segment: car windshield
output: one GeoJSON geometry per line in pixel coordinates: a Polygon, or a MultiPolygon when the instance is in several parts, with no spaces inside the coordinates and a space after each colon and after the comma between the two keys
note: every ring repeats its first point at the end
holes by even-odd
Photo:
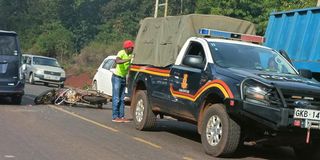
{"type": "Polygon", "coordinates": [[[56,59],[52,59],[39,57],[34,57],[33,60],[33,64],[38,65],[43,65],[47,66],[60,67],[60,66],[56,59]]]}
{"type": "Polygon", "coordinates": [[[1,35],[0,36],[0,55],[18,55],[16,40],[15,41],[15,36],[1,35]]]}
{"type": "Polygon", "coordinates": [[[254,70],[258,70],[268,72],[272,72],[288,74],[297,74],[294,69],[290,66],[289,62],[279,54],[274,51],[270,49],[265,48],[246,45],[239,44],[235,44],[220,42],[209,42],[210,49],[215,62],[220,66],[228,68],[230,67],[235,68],[241,68],[254,70]]]}

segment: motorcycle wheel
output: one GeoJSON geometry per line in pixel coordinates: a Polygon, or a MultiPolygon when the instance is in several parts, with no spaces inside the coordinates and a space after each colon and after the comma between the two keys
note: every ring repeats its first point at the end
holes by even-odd
{"type": "Polygon", "coordinates": [[[51,89],[43,92],[34,99],[34,103],[38,105],[39,104],[52,104],[53,100],[55,99],[55,95],[56,91],[55,89],[51,89]]]}

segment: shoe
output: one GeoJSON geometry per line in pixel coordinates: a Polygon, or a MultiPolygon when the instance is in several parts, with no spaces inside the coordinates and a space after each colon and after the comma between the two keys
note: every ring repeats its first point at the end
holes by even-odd
{"type": "Polygon", "coordinates": [[[114,118],[116,119],[112,119],[112,122],[121,123],[123,122],[122,119],[118,118],[114,118]]]}
{"type": "Polygon", "coordinates": [[[130,120],[123,117],[119,119],[121,120],[119,121],[125,122],[123,123],[132,122],[130,120]]]}

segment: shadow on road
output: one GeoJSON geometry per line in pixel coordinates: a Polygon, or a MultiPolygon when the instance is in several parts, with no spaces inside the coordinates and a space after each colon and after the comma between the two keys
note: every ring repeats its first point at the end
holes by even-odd
{"type": "MultiPolygon", "coordinates": [[[[256,159],[264,159],[289,160],[296,159],[294,154],[292,148],[288,147],[272,147],[260,145],[252,146],[248,146],[242,145],[239,149],[233,156],[228,158],[235,159],[250,159],[254,157],[256,159]]],[[[166,132],[185,138],[196,142],[201,143],[201,137],[198,133],[197,131],[197,127],[198,126],[187,123],[169,119],[166,119],[162,120],[158,120],[157,123],[157,127],[151,132],[166,132]]]]}

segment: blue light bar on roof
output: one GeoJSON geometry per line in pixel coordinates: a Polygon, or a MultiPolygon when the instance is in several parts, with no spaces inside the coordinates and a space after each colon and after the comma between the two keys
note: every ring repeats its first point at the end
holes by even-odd
{"type": "Polygon", "coordinates": [[[264,37],[254,35],[250,35],[238,33],[229,32],[217,30],[211,29],[201,28],[203,29],[199,29],[199,34],[203,36],[220,37],[220,38],[231,39],[236,39],[244,41],[260,43],[263,43],[265,39],[264,38],[264,37]]]}
{"type": "Polygon", "coordinates": [[[232,33],[223,31],[208,29],[203,28],[199,30],[199,34],[205,36],[221,37],[222,38],[232,38],[231,35],[231,34],[232,33]]]}

